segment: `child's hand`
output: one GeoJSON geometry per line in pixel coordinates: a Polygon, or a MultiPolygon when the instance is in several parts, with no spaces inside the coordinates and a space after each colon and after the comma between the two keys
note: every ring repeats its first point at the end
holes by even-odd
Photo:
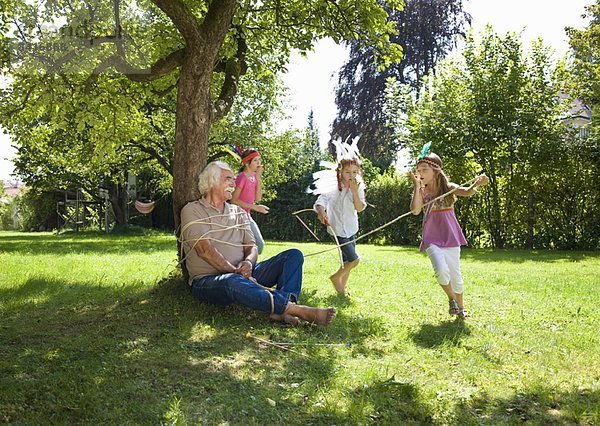
{"type": "Polygon", "coordinates": [[[329,226],[328,217],[326,214],[327,213],[318,213],[318,217],[321,223],[327,226],[329,226]]]}
{"type": "Polygon", "coordinates": [[[258,178],[261,178],[264,171],[264,166],[262,164],[257,168],[256,172],[255,172],[258,178]]]}
{"type": "Polygon", "coordinates": [[[350,179],[349,182],[349,187],[351,191],[355,192],[358,190],[359,186],[358,180],[356,179],[350,179]]]}
{"type": "Polygon", "coordinates": [[[269,212],[270,208],[264,205],[254,205],[251,209],[262,214],[266,214],[269,212]]]}
{"type": "Polygon", "coordinates": [[[409,174],[409,176],[412,181],[415,188],[419,188],[421,186],[420,183],[419,178],[414,174],[412,170],[410,170],[408,174],[409,174]]]}
{"type": "Polygon", "coordinates": [[[488,184],[489,183],[489,179],[484,173],[476,178],[475,183],[476,186],[483,186],[488,184]]]}

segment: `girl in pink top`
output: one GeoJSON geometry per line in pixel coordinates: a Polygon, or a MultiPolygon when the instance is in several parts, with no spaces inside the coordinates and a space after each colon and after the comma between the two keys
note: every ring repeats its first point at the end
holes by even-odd
{"type": "Polygon", "coordinates": [[[449,299],[449,313],[464,318],[468,318],[468,311],[464,308],[463,297],[463,281],[460,269],[460,247],[467,244],[466,240],[454,213],[455,196],[470,196],[475,194],[478,186],[487,184],[489,180],[487,176],[483,175],[478,176],[470,187],[462,187],[449,181],[442,168],[442,161],[439,156],[433,153],[426,154],[428,145],[417,161],[417,175],[410,171],[410,176],[414,185],[414,189],[411,205],[411,210],[414,215],[418,215],[423,209],[424,205],[436,198],[452,190],[455,192],[426,206],[424,212],[421,251],[426,251],[431,261],[437,280],[449,299]]]}
{"type": "Polygon", "coordinates": [[[248,217],[251,230],[254,235],[259,254],[264,250],[264,240],[256,223],[251,216],[250,211],[255,211],[264,214],[268,213],[269,209],[267,206],[254,203],[261,200],[262,194],[262,175],[264,168],[261,162],[260,153],[255,149],[248,149],[239,154],[243,164],[236,178],[235,189],[232,195],[231,202],[241,207],[248,213],[248,217]]]}

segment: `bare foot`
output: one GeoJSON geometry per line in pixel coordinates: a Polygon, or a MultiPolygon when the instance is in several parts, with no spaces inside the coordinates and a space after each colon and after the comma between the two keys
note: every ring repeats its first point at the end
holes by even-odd
{"type": "Polygon", "coordinates": [[[350,270],[346,270],[344,274],[342,275],[340,280],[342,287],[345,290],[349,277],[350,273],[350,270]]]}
{"type": "Polygon", "coordinates": [[[276,314],[272,314],[271,313],[270,318],[276,321],[281,321],[293,326],[297,326],[301,324],[301,319],[296,316],[284,313],[283,315],[276,314]]]}
{"type": "Polygon", "coordinates": [[[319,325],[327,326],[331,323],[336,314],[336,308],[317,308],[305,306],[304,305],[288,304],[287,308],[283,315],[287,314],[298,317],[309,322],[319,325]]]}
{"type": "Polygon", "coordinates": [[[337,293],[341,295],[345,295],[345,284],[347,280],[343,280],[344,274],[345,273],[344,269],[340,268],[336,273],[332,274],[329,278],[331,281],[337,293]]]}

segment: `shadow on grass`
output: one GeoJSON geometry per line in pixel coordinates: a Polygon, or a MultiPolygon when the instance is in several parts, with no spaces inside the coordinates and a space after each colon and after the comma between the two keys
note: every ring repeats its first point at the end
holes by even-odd
{"type": "Polygon", "coordinates": [[[425,425],[434,423],[428,407],[421,403],[418,388],[412,384],[397,382],[393,376],[388,380],[371,383],[349,390],[346,396],[351,402],[345,411],[327,410],[323,409],[319,410],[308,419],[308,424],[342,425],[361,424],[408,425],[425,425]]]}
{"type": "Polygon", "coordinates": [[[507,250],[496,249],[492,250],[474,249],[463,249],[461,252],[461,259],[487,262],[513,263],[534,262],[549,263],[567,260],[573,262],[581,261],[591,259],[600,259],[600,254],[596,252],[574,252],[568,251],[528,250],[513,249],[507,250]]]}
{"type": "Polygon", "coordinates": [[[344,308],[352,306],[354,303],[352,297],[346,297],[334,294],[322,298],[317,296],[316,290],[302,293],[300,302],[312,306],[334,306],[337,310],[337,315],[331,325],[327,328],[328,334],[332,340],[330,342],[345,346],[351,349],[351,353],[353,356],[358,354],[372,356],[376,356],[383,355],[384,351],[375,342],[389,334],[389,325],[385,317],[373,315],[367,312],[362,312],[358,314],[348,314],[344,308]]]}
{"type": "Polygon", "coordinates": [[[435,325],[431,324],[422,324],[419,331],[411,335],[412,340],[420,347],[429,348],[445,345],[455,346],[459,344],[461,339],[465,336],[471,334],[467,324],[464,320],[457,318],[458,319],[445,321],[435,325]]]}
{"type": "Polygon", "coordinates": [[[556,389],[546,388],[540,388],[517,393],[511,398],[498,398],[491,395],[484,395],[469,401],[458,406],[456,412],[457,418],[468,424],[523,424],[563,425],[567,424],[594,425],[600,424],[600,390],[583,389],[567,392],[561,392],[556,389]]]}
{"type": "Polygon", "coordinates": [[[134,234],[135,238],[125,238],[121,235],[106,234],[100,232],[86,231],[78,233],[50,234],[20,233],[0,234],[0,252],[22,254],[27,255],[46,254],[65,255],[71,253],[97,253],[101,254],[142,252],[172,250],[176,247],[175,237],[168,234],[151,231],[146,233],[134,234]],[[156,235],[164,236],[164,239],[157,240],[156,235]],[[147,234],[153,238],[145,238],[147,234]]]}
{"type": "Polygon", "coordinates": [[[318,343],[351,340],[359,346],[364,338],[382,333],[376,319],[340,318],[329,328],[312,326],[285,328],[268,321],[266,315],[238,307],[215,307],[196,302],[179,275],[159,282],[155,287],[133,286],[118,288],[98,285],[94,282],[32,278],[16,289],[0,289],[0,370],[0,421],[35,424],[45,423],[51,418],[53,423],[157,424],[178,419],[192,423],[279,424],[292,417],[301,423],[317,414],[326,418],[338,416],[334,409],[319,406],[320,387],[329,380],[338,364],[339,346],[301,346],[287,352],[269,345],[260,345],[245,336],[248,331],[267,339],[318,343]]]}

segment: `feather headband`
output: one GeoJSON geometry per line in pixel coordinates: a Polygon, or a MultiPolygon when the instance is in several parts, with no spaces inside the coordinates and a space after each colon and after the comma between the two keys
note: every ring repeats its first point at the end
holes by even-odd
{"type": "MultiPolygon", "coordinates": [[[[318,195],[330,192],[338,189],[337,171],[340,168],[342,160],[349,160],[356,159],[360,161],[360,153],[357,144],[361,136],[356,136],[351,143],[347,143],[349,136],[344,143],[339,139],[331,141],[336,149],[336,163],[325,161],[320,161],[320,165],[326,169],[313,173],[313,183],[307,188],[306,192],[318,195]]],[[[358,182],[364,184],[361,176],[357,176],[358,182]]]]}

